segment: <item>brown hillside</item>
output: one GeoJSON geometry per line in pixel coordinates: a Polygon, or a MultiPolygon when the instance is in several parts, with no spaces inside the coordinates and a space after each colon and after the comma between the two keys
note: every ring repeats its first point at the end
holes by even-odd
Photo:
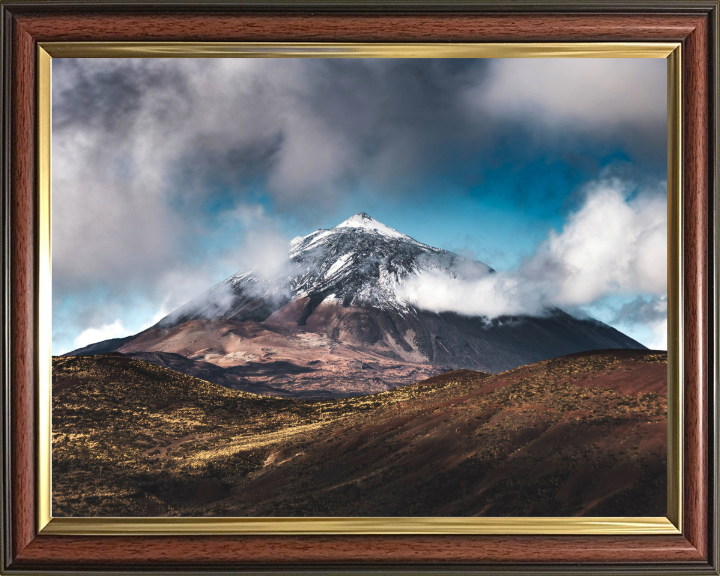
{"type": "Polygon", "coordinates": [[[495,375],[462,370],[448,373],[392,391],[358,398],[313,402],[263,397],[226,389],[161,367],[117,355],[54,358],[53,473],[55,515],[382,516],[640,515],[665,516],[666,499],[666,366],[664,353],[641,351],[605,351],[556,358],[495,375]]]}

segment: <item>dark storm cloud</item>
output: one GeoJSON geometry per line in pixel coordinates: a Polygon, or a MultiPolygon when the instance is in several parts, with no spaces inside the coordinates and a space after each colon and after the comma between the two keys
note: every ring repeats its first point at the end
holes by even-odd
{"type": "Polygon", "coordinates": [[[70,59],[55,59],[53,63],[54,77],[53,87],[55,96],[61,98],[61,103],[53,108],[53,128],[57,130],[95,125],[113,139],[122,139],[134,127],[127,119],[137,114],[146,103],[145,96],[148,90],[173,95],[173,107],[167,102],[158,108],[157,121],[168,120],[167,114],[181,112],[174,107],[188,98],[187,76],[180,70],[169,67],[148,67],[137,61],[107,66],[106,61],[94,61],[70,59]]]}
{"type": "MultiPolygon", "coordinates": [[[[502,169],[509,163],[521,166],[531,153],[541,152],[546,162],[568,163],[568,154],[581,149],[575,158],[576,172],[588,170],[588,157],[597,165],[598,144],[610,151],[625,147],[645,158],[642,163],[655,169],[664,162],[664,101],[650,94],[664,93],[660,77],[644,74],[642,86],[633,86],[635,68],[626,66],[600,83],[604,88],[591,98],[577,85],[593,77],[592,64],[563,77],[571,88],[545,85],[541,62],[503,62],[480,60],[298,60],[262,59],[258,60],[193,60],[55,61],[55,131],[86,131],[97,137],[93,160],[99,166],[117,165],[137,181],[137,162],[110,157],[139,137],[154,141],[142,160],[164,171],[163,180],[175,188],[174,194],[202,200],[214,184],[235,187],[234,194],[242,194],[249,181],[259,181],[280,209],[318,213],[348,193],[419,194],[434,186],[482,187],[488,169],[502,169]],[[614,97],[634,94],[626,103],[614,97]]],[[[521,204],[525,196],[537,197],[539,191],[516,187],[512,192],[521,204]]]]}

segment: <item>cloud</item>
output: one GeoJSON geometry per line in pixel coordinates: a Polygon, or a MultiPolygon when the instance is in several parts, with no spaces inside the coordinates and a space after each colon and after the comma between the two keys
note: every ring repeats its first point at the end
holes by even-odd
{"type": "Polygon", "coordinates": [[[656,321],[650,324],[650,327],[653,332],[654,338],[648,345],[649,349],[662,350],[667,350],[668,323],[667,318],[656,321]]]}
{"type": "Polygon", "coordinates": [[[466,134],[466,110],[458,104],[456,89],[466,76],[477,79],[486,65],[481,61],[460,64],[444,61],[351,60],[253,59],[184,60],[180,59],[114,59],[70,60],[54,63],[53,110],[55,188],[61,192],[73,186],[78,195],[93,193],[104,197],[116,212],[117,191],[126,195],[176,198],[193,208],[222,184],[243,200],[259,180],[280,208],[309,212],[331,208],[339,194],[349,193],[358,181],[396,181],[424,168],[453,133],[461,142],[466,134]]]}
{"type": "Polygon", "coordinates": [[[468,281],[435,271],[421,273],[407,281],[401,288],[400,296],[423,309],[436,312],[451,311],[471,316],[479,315],[491,318],[506,315],[541,314],[546,304],[541,294],[536,293],[517,276],[500,272],[489,273],[482,278],[468,281]]]}
{"type": "Polygon", "coordinates": [[[525,148],[544,154],[549,150],[561,151],[567,161],[586,163],[588,146],[617,146],[631,155],[636,169],[642,166],[662,170],[665,162],[667,129],[666,62],[662,59],[574,59],[504,59],[491,61],[487,78],[467,91],[465,96],[470,107],[501,122],[510,123],[523,135],[525,148]]]}
{"type": "MultiPolygon", "coordinates": [[[[522,314],[537,314],[546,308],[554,306],[573,308],[590,305],[608,296],[641,293],[664,298],[667,288],[667,214],[665,198],[655,190],[635,191],[631,184],[614,177],[591,182],[584,187],[585,200],[582,206],[568,217],[561,232],[552,231],[531,256],[525,259],[516,269],[489,274],[479,279],[464,280],[437,273],[426,273],[410,279],[403,289],[403,296],[420,307],[434,311],[453,311],[469,315],[495,316],[522,314]]],[[[623,313],[630,318],[630,308],[623,313]]]]}
{"type": "Polygon", "coordinates": [[[639,296],[629,302],[623,304],[616,313],[613,321],[619,323],[634,323],[638,322],[651,323],[666,319],[667,315],[667,299],[666,295],[649,298],[639,296]]]}
{"type": "Polygon", "coordinates": [[[227,268],[236,270],[251,270],[261,279],[269,279],[275,277],[288,268],[289,264],[289,243],[287,238],[279,229],[277,219],[269,215],[261,205],[247,205],[243,204],[224,214],[222,219],[231,229],[234,222],[242,222],[242,229],[237,235],[235,242],[240,248],[232,251],[224,256],[227,262],[227,268]]]}
{"type": "Polygon", "coordinates": [[[640,296],[622,305],[616,312],[611,322],[616,325],[622,326],[645,325],[653,332],[653,340],[647,344],[652,349],[667,350],[667,295],[661,295],[648,298],[640,296]]]}
{"type": "Polygon", "coordinates": [[[650,61],[646,59],[579,59],[512,59],[496,60],[491,63],[489,80],[480,84],[468,93],[468,97],[483,107],[503,116],[520,118],[547,125],[558,124],[567,129],[568,125],[582,125],[605,132],[626,124],[662,125],[666,116],[666,62],[661,59],[650,61]]]}
{"type": "Polygon", "coordinates": [[[651,193],[642,193],[633,198],[630,184],[616,179],[591,182],[586,188],[587,197],[581,209],[570,216],[561,233],[552,232],[547,240],[524,266],[524,273],[530,281],[535,277],[543,283],[551,282],[554,301],[560,305],[586,305],[606,295],[636,292],[658,294],[666,292],[667,270],[667,211],[665,197],[651,193]]]}
{"type": "Polygon", "coordinates": [[[127,336],[132,333],[127,331],[122,320],[117,318],[114,322],[102,325],[98,328],[88,328],[83,331],[75,338],[73,343],[75,348],[80,348],[99,341],[127,336]]]}

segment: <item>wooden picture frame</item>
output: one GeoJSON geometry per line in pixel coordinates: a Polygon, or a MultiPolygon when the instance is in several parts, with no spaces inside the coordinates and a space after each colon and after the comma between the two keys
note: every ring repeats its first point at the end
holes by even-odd
{"type": "Polygon", "coordinates": [[[543,572],[686,573],[719,574],[717,358],[717,153],[718,1],[631,2],[594,4],[456,3],[354,3],[152,2],[2,1],[2,43],[3,347],[3,508],[1,571],[8,574],[21,573],[140,571],[245,572],[316,571],[543,572]],[[38,147],[43,102],[37,99],[41,44],[78,42],[150,42],[517,43],[664,42],[681,44],[682,178],[680,239],[683,250],[680,289],[683,399],[681,534],[610,535],[470,534],[377,535],[252,534],[112,535],[53,534],[43,529],[38,508],[43,489],[37,448],[43,436],[38,426],[38,382],[46,360],[37,322],[43,299],[40,287],[43,204],[38,201],[38,183],[49,160],[38,147]]]}

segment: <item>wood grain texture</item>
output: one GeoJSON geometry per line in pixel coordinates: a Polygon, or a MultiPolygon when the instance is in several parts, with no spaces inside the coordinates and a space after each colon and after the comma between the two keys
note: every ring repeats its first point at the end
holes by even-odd
{"type": "Polygon", "coordinates": [[[23,552],[16,565],[32,567],[47,564],[72,562],[79,566],[103,565],[109,567],[130,561],[145,564],[172,566],[195,564],[208,568],[236,563],[247,564],[304,564],[309,563],[380,564],[447,563],[462,564],[524,562],[608,562],[618,563],[700,561],[702,556],[680,536],[658,537],[520,537],[477,536],[369,537],[158,537],[139,538],[125,537],[84,538],[78,537],[44,537],[40,536],[23,552]]]}
{"type": "Polygon", "coordinates": [[[684,258],[685,370],[684,375],[685,387],[684,484],[684,535],[706,557],[708,549],[707,531],[708,493],[707,479],[708,469],[708,449],[707,406],[709,369],[708,344],[708,317],[710,313],[708,298],[708,243],[709,239],[708,220],[710,182],[708,178],[708,143],[710,134],[708,96],[708,28],[706,22],[702,22],[685,41],[683,61],[683,144],[684,172],[683,183],[685,204],[684,239],[685,245],[684,258]]]}
{"type": "Polygon", "coordinates": [[[12,118],[11,218],[14,224],[11,231],[11,363],[12,393],[11,397],[12,471],[13,554],[18,554],[35,536],[34,394],[34,271],[35,257],[34,224],[35,198],[34,175],[35,171],[34,84],[34,46],[32,37],[16,28],[13,35],[13,50],[16,56],[13,69],[13,94],[14,108],[12,118]]]}
{"type": "Polygon", "coordinates": [[[351,41],[423,42],[583,41],[658,41],[682,39],[697,27],[702,18],[697,16],[658,15],[637,17],[623,14],[597,15],[497,14],[480,16],[471,14],[407,15],[273,14],[242,13],[225,15],[157,14],[116,15],[111,18],[99,15],[23,15],[17,17],[17,24],[39,41],[110,41],[114,40],[215,41],[351,41]]]}
{"type": "Polygon", "coordinates": [[[266,14],[257,12],[221,14],[93,14],[88,11],[71,14],[23,14],[16,16],[14,38],[12,201],[14,224],[12,232],[13,444],[12,494],[13,568],[30,570],[35,567],[124,567],[135,565],[167,567],[224,567],[237,564],[261,566],[316,565],[388,566],[420,564],[444,565],[498,563],[659,563],[707,568],[708,538],[707,433],[708,323],[708,204],[711,187],[708,178],[708,73],[710,41],[706,14],[593,15],[503,14],[266,14]],[[34,319],[34,42],[71,40],[298,41],[601,41],[683,41],[684,167],[685,319],[685,463],[684,536],[613,537],[524,537],[452,536],[430,537],[35,537],[33,436],[34,319]]]}

